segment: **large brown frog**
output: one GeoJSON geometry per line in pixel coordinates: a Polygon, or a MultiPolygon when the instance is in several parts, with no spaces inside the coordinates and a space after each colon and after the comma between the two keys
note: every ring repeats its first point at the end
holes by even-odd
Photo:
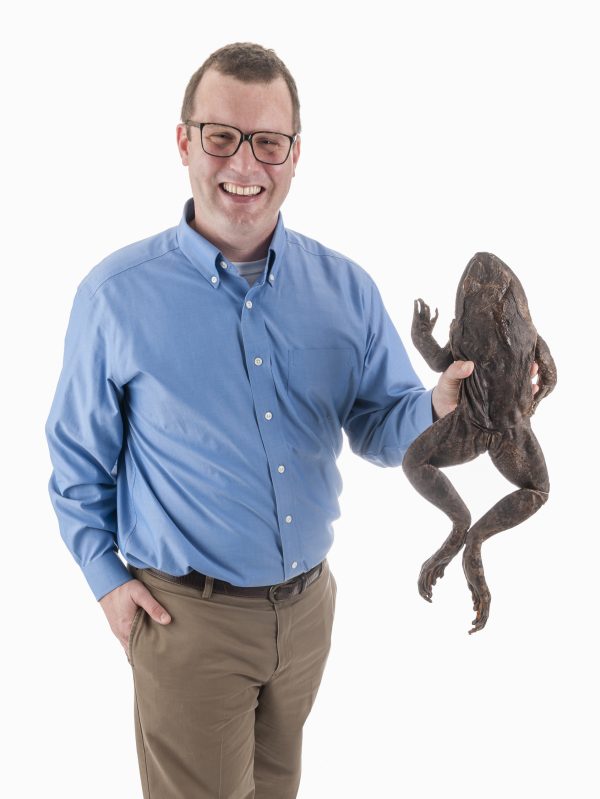
{"type": "Polygon", "coordinates": [[[453,525],[451,533],[440,548],[423,564],[418,581],[419,593],[431,603],[432,587],[443,575],[445,567],[464,545],[463,568],[473,599],[476,615],[470,633],[481,630],[487,622],[491,596],[485,579],[481,556],[482,542],[496,533],[514,527],[537,511],[548,499],[549,483],[544,456],[530,426],[530,419],[540,401],[551,392],[556,383],[556,368],[548,347],[533,325],[522,285],[510,268],[493,254],[480,252],[469,261],[458,286],[454,319],[451,323],[449,341],[442,349],[431,335],[439,313],[432,318],[429,307],[420,299],[415,301],[411,339],[431,368],[442,373],[454,360],[471,360],[475,365],[472,374],[462,381],[457,408],[424,431],[409,447],[403,461],[403,470],[416,490],[447,514],[453,525]],[[440,468],[470,461],[487,450],[498,471],[519,488],[499,501],[472,526],[469,510],[440,468]],[[530,374],[534,361],[538,364],[538,391],[533,395],[530,374]]]}

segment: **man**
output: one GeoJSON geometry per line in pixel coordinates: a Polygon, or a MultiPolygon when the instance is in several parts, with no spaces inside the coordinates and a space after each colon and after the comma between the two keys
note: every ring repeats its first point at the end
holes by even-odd
{"type": "Polygon", "coordinates": [[[302,728],[314,702],[329,650],[337,587],[327,561],[341,484],[335,463],[346,431],[352,451],[380,466],[398,466],[409,443],[432,422],[432,405],[440,418],[456,406],[459,380],[471,372],[472,363],[453,363],[431,393],[419,383],[372,279],[359,266],[318,243],[285,228],[279,210],[289,190],[300,154],[299,102],[294,79],[274,52],[252,44],[233,44],[216,51],[191,78],[176,135],[182,162],[188,169],[192,191],[179,225],[115,252],[91,270],[78,286],[66,336],[64,362],[46,430],[54,470],[48,486],[63,536],[128,657],[134,678],[136,738],[144,797],[164,799],[242,798],[289,799],[297,795],[300,778],[302,728]]]}

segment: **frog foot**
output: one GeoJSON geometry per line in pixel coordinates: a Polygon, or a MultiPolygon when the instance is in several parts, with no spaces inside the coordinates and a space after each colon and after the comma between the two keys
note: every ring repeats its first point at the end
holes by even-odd
{"type": "Polygon", "coordinates": [[[470,586],[471,592],[473,599],[473,606],[477,616],[472,621],[473,627],[467,632],[471,634],[482,629],[488,621],[491,598],[490,590],[486,590],[483,594],[479,595],[479,592],[472,586],[470,586]]]}
{"type": "Polygon", "coordinates": [[[414,301],[413,328],[421,334],[431,334],[432,331],[438,319],[438,309],[436,308],[434,317],[431,316],[431,312],[429,307],[422,298],[419,298],[414,301]]]}
{"type": "Polygon", "coordinates": [[[436,584],[437,579],[443,578],[445,568],[451,558],[440,559],[438,555],[434,555],[426,561],[422,565],[418,581],[418,589],[421,596],[429,602],[432,602],[432,586],[436,584]]]}
{"type": "Polygon", "coordinates": [[[438,579],[443,577],[445,568],[461,549],[464,543],[468,532],[470,520],[466,520],[466,524],[460,525],[454,524],[451,533],[443,544],[428,560],[423,563],[418,581],[418,586],[419,592],[424,599],[431,602],[432,592],[432,587],[438,579]]]}
{"type": "Polygon", "coordinates": [[[469,634],[481,630],[486,625],[489,615],[491,596],[485,579],[481,555],[481,543],[467,543],[463,555],[463,568],[473,600],[473,607],[476,612],[476,616],[472,621],[473,626],[469,634]]]}

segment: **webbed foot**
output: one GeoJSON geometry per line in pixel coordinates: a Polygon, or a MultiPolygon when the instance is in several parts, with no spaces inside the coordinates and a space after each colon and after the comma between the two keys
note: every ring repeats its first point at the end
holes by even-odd
{"type": "Polygon", "coordinates": [[[418,589],[421,596],[429,602],[432,602],[432,586],[436,584],[437,579],[442,579],[445,567],[449,561],[449,559],[440,560],[434,555],[422,564],[418,582],[418,589]]]}
{"type": "Polygon", "coordinates": [[[425,599],[430,602],[432,601],[432,587],[438,579],[443,577],[445,568],[460,550],[464,543],[468,530],[470,519],[468,519],[465,526],[454,526],[448,538],[440,548],[427,560],[422,565],[418,581],[418,587],[420,595],[425,599]]]}
{"type": "Polygon", "coordinates": [[[473,628],[467,631],[469,634],[481,630],[486,625],[489,615],[491,596],[489,590],[480,596],[477,590],[470,586],[474,603],[473,607],[476,612],[476,617],[472,620],[473,628]]]}
{"type": "Polygon", "coordinates": [[[467,542],[463,555],[463,568],[473,600],[473,607],[476,612],[476,616],[472,621],[473,626],[469,634],[481,630],[486,624],[488,619],[491,600],[491,595],[485,579],[481,557],[481,543],[467,542]]]}

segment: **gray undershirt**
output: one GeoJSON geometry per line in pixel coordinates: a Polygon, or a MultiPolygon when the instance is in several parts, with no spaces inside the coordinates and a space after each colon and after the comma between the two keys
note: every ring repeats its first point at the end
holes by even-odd
{"type": "Polygon", "coordinates": [[[236,267],[241,275],[246,279],[251,287],[260,275],[262,274],[267,261],[266,257],[259,260],[247,262],[239,262],[231,261],[236,267]]]}

